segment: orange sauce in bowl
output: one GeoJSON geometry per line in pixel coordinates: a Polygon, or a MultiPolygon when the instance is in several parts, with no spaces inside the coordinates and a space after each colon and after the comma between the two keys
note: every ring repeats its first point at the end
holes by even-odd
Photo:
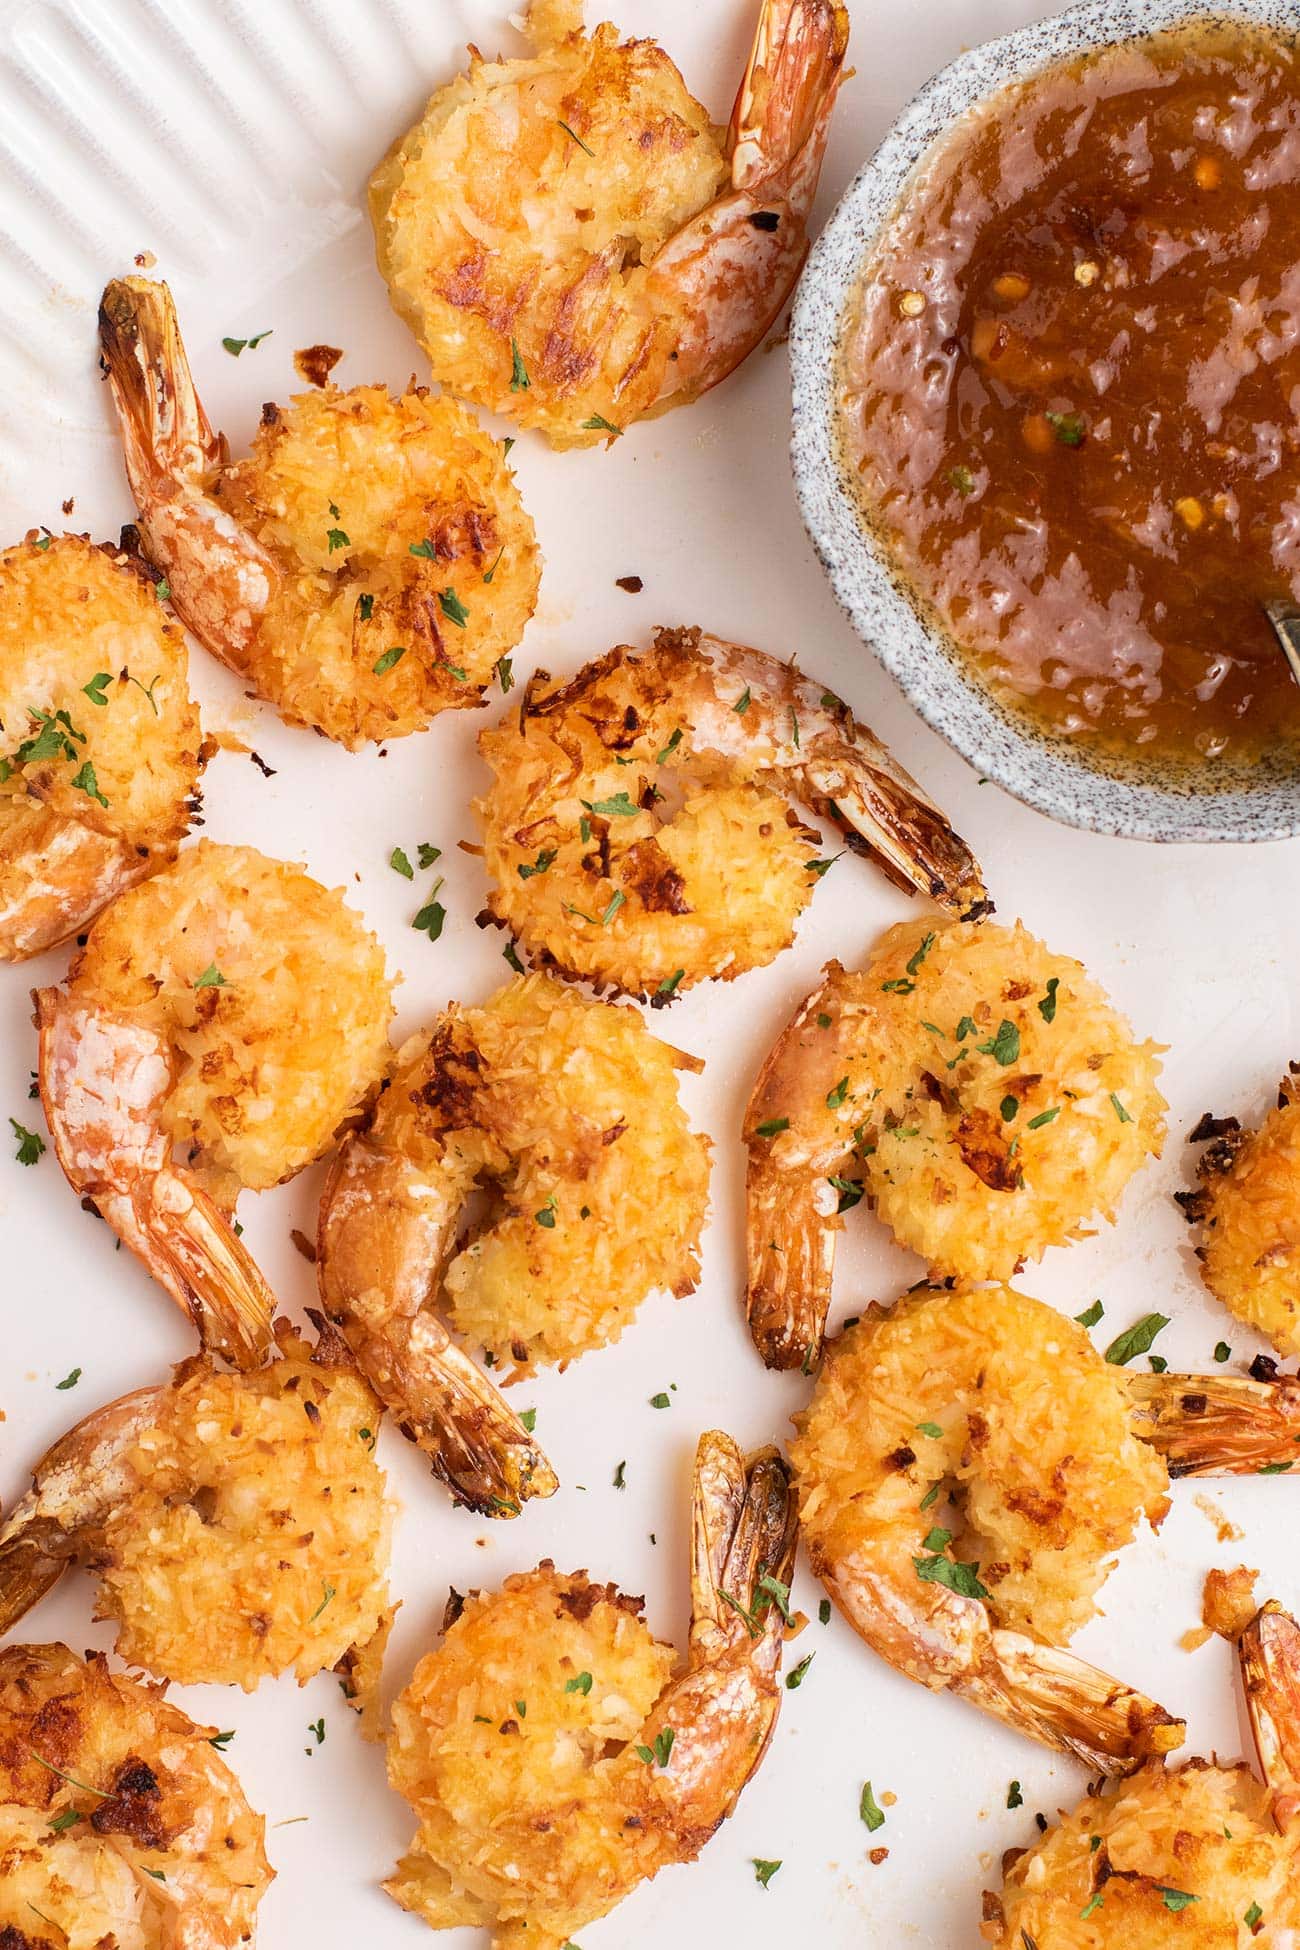
{"type": "Polygon", "coordinates": [[[843,445],[866,514],[908,583],[995,694],[1062,737],[1166,762],[1242,767],[1273,751],[1300,749],[1300,695],[1259,605],[1263,597],[1300,598],[1300,61],[1294,48],[1246,25],[1165,34],[1063,62],[1004,90],[963,122],[927,162],[874,251],[849,314],[839,371],[843,445]]]}

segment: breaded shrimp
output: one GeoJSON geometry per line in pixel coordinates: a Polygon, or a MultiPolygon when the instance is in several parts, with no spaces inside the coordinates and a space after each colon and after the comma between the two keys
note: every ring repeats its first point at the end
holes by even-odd
{"type": "Polygon", "coordinates": [[[1189,1221],[1202,1227],[1202,1243],[1196,1248],[1207,1288],[1232,1314],[1269,1339],[1282,1355],[1300,1355],[1300,1085],[1295,1064],[1279,1085],[1276,1104],[1254,1132],[1243,1132],[1236,1118],[1203,1118],[1191,1135],[1191,1142],[1213,1139],[1199,1161],[1200,1190],[1177,1196],[1189,1221]]]}
{"type": "Polygon", "coordinates": [[[621,42],[610,24],[583,33],[581,0],[534,0],[523,25],[535,48],[532,58],[486,62],[472,49],[469,71],[441,89],[376,170],[369,192],[379,262],[393,303],[427,351],[436,378],[455,392],[541,430],[556,448],[611,438],[636,420],[693,400],[729,374],[760,342],[791,291],[808,249],[807,225],[847,46],[849,14],[837,0],[762,0],[753,47],[725,139],[654,41],[621,42]]]}
{"type": "Polygon", "coordinates": [[[1300,1630],[1274,1602],[1258,1613],[1238,1642],[1243,1681],[1264,1777],[1262,1786],[1245,1761],[1229,1767],[1194,1759],[1173,1770],[1154,1758],[1126,1780],[1107,1784],[1025,1850],[1012,1853],[1001,1892],[985,1891],[981,1935],[1000,1950],[1139,1950],[1290,1950],[1300,1933],[1300,1630]]]}
{"type": "Polygon", "coordinates": [[[148,555],[167,579],[178,614],[208,650],[241,675],[291,723],[312,727],[350,748],[424,729],[441,710],[479,706],[498,660],[516,646],[535,605],[540,569],[534,534],[500,447],[462,406],[416,387],[395,399],[381,386],[313,389],[285,408],[265,406],[250,457],[231,464],[224,436],[214,435],[195,391],[168,287],[134,277],[108,285],[100,312],[101,345],[120,421],[126,467],[148,555]]]}
{"type": "Polygon", "coordinates": [[[253,1943],[258,1905],[274,1877],[263,1848],[265,1821],[252,1811],[236,1778],[211,1743],[216,1729],[197,1725],[152,1686],[110,1671],[102,1655],[90,1654],[84,1662],[61,1644],[15,1645],[0,1650],[0,1943],[12,1950],[220,1950],[253,1943]]]}
{"type": "Polygon", "coordinates": [[[378,1083],[387,1061],[391,1004],[381,948],[346,904],[299,869],[245,848],[203,842],[147,882],[120,897],[98,918],[63,987],[38,991],[39,1086],[56,1151],[66,1175],[195,1322],[204,1344],[243,1362],[267,1349],[273,1298],[231,1225],[237,1193],[282,1182],[322,1153],[378,1083]]]}
{"type": "Polygon", "coordinates": [[[449,1337],[435,1311],[442,1300],[457,1334],[488,1349],[495,1366],[566,1361],[617,1339],[648,1292],[665,1287],[682,1297],[695,1289],[708,1182],[708,1140],[692,1133],[677,1100],[676,1069],[701,1066],[653,1037],[636,1011],[584,999],[546,975],[514,980],[479,1009],[450,1009],[431,1033],[408,1044],[367,1128],[348,1137],[332,1167],[322,1203],[317,1265],[325,1314],[343,1331],[380,1396],[458,1497],[486,1514],[515,1514],[523,1497],[551,1493],[557,1482],[541,1452],[487,1379],[449,1337]],[[494,1186],[497,1201],[465,1239],[459,1231],[465,1200],[481,1180],[494,1186]]]}
{"type": "Polygon", "coordinates": [[[906,1675],[935,1690],[950,1688],[1012,1726],[1109,1774],[1180,1744],[1182,1728],[1161,1709],[1058,1648],[1095,1614],[1097,1592],[1142,1519],[1157,1527],[1167,1511],[1169,1475],[1243,1473],[1288,1466],[1300,1453],[1300,1408],[1295,1388],[1245,1382],[1222,1398],[1225,1414],[1206,1413],[1218,1379],[1171,1374],[1132,1376],[1101,1358],[1080,1326],[1054,1309],[1003,1287],[916,1290],[887,1313],[875,1307],[831,1344],[791,1448],[803,1530],[813,1568],[865,1642],[906,1675]]]}
{"type": "Polygon", "coordinates": [[[479,746],[496,777],[477,807],[485,828],[490,912],[535,954],[563,972],[662,1002],[705,978],[729,979],[768,962],[793,940],[794,925],[829,863],[812,858],[820,837],[801,824],[787,802],[795,796],[836,826],[848,847],[871,856],[891,880],[959,913],[982,913],[989,907],[977,863],[935,806],[867,729],[822,686],[772,657],[692,630],[661,630],[649,652],[618,648],[557,688],[539,671],[517,709],[479,737],[479,746]]]}
{"type": "Polygon", "coordinates": [[[1164,1129],[1157,1045],[1141,1042],[1076,960],[1054,954],[1022,927],[908,921],[888,932],[863,971],[828,964],[822,985],[804,1002],[759,1072],[744,1119],[748,1152],[748,1311],[754,1342],[770,1367],[811,1366],[822,1345],[841,1213],[866,1197],[897,1238],[941,1276],[1005,1280],[1023,1261],[1083,1235],[1091,1214],[1111,1216],[1124,1188],[1149,1155],[1159,1155],[1164,1129]]]}
{"type": "Polygon", "coordinates": [[[254,1373],[217,1372],[206,1355],[179,1363],[168,1383],[137,1391],[92,1413],[60,1440],[36,1466],[32,1488],[0,1526],[0,1631],[10,1628],[74,1561],[93,1567],[101,1579],[95,1615],[117,1622],[117,1651],[126,1662],[178,1683],[228,1683],[252,1691],[262,1679],[292,1669],[301,1684],[371,1637],[385,1618],[387,1569],[393,1514],[374,1452],[381,1410],[341,1341],[326,1329],[314,1353],[283,1321],[277,1323],[278,1360],[254,1373]]]}
{"type": "Polygon", "coordinates": [[[202,758],[198,713],[189,696],[186,644],[135,557],[107,545],[93,547],[85,536],[31,537],[0,555],[0,961],[19,961],[55,946],[84,928],[107,901],[171,860],[190,823],[202,758]]]}
{"type": "Polygon", "coordinates": [[[495,1950],[555,1950],[665,1865],[695,1860],[761,1761],[777,1717],[783,1620],[794,1553],[794,1526],[785,1469],[773,1450],[746,1460],[726,1435],[703,1435],[696,1457],[693,1514],[691,1639],[686,1668],[674,1677],[674,1651],[652,1639],[641,1618],[641,1602],[544,1563],[533,1572],[509,1577],[498,1593],[471,1596],[393,1706],[389,1780],[411,1804],[420,1822],[411,1848],[385,1888],[435,1929],[477,1924],[490,1930],[495,1950]]]}

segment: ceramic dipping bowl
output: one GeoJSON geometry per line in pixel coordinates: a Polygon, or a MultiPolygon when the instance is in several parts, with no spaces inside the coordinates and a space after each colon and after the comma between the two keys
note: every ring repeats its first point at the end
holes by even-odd
{"type": "Polygon", "coordinates": [[[838,600],[853,624],[928,723],[980,772],[1031,806],[1067,824],[1150,841],[1251,841],[1283,838],[1300,832],[1300,758],[1221,769],[1218,763],[1199,778],[1186,769],[1101,753],[1050,733],[999,703],[912,594],[865,519],[840,450],[840,348],[846,320],[868,258],[901,201],[925,172],[936,145],[945,146],[957,122],[1011,82],[1022,81],[1053,62],[1194,22],[1259,25],[1296,37],[1296,8],[1285,0],[1235,0],[1219,8],[1176,0],[1089,0],[1056,17],[1030,25],[960,56],[922,88],[851,183],[810,255],[797,296],[791,331],[794,481],[806,527],[838,600]]]}

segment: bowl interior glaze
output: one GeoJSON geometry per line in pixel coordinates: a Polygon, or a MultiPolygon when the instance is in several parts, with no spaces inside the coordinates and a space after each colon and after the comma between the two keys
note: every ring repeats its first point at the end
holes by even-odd
{"type": "Polygon", "coordinates": [[[1299,24],[1295,7],[1280,0],[1233,0],[1231,7],[1208,7],[1181,0],[1087,0],[1084,4],[966,52],[934,77],[911,102],[847,189],[810,255],[797,296],[790,341],[793,388],[792,462],[797,495],[807,530],[842,608],[929,725],[980,771],[1026,803],[1067,824],[1150,841],[1250,841],[1286,838],[1300,831],[1300,759],[1217,770],[1207,782],[1171,766],[1108,757],[1049,734],[996,700],[913,596],[866,521],[841,459],[838,407],[839,341],[865,262],[903,197],[961,118],[1003,88],[1063,58],[1190,24],[1263,26],[1294,40],[1299,24]]]}

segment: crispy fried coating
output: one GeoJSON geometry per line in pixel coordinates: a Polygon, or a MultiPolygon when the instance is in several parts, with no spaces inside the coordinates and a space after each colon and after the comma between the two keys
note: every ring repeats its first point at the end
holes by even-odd
{"type": "Polygon", "coordinates": [[[83,927],[106,901],[172,858],[188,827],[200,765],[200,732],[196,708],[189,696],[185,639],[133,557],[73,535],[25,541],[0,553],[0,959],[18,959],[57,944],[83,927]]]}
{"type": "Polygon", "coordinates": [[[0,1651],[0,1944],[15,1950],[219,1950],[252,1940],[258,1904],[273,1877],[263,1847],[264,1820],[250,1809],[235,1777],[211,1744],[212,1728],[198,1726],[160,1696],[162,1690],[110,1672],[102,1655],[82,1661],[62,1645],[12,1645],[0,1651]]]}
{"type": "Polygon", "coordinates": [[[1123,1372],[1106,1364],[1081,1327],[1043,1303],[1001,1287],[917,1291],[885,1314],[875,1309],[831,1344],[790,1452],[799,1486],[801,1522],[814,1568],[864,1591],[907,1583],[914,1611],[927,1591],[942,1604],[945,1587],[922,1581],[912,1566],[935,1554],[976,1566],[994,1623],[1061,1645],[1096,1613],[1096,1595],[1113,1565],[1112,1553],[1131,1541],[1143,1516],[1158,1526],[1168,1507],[1168,1475],[1162,1457],[1133,1434],[1123,1372]]]}
{"type": "Polygon", "coordinates": [[[220,503],[281,569],[277,589],[246,660],[259,688],[291,722],[313,725],[349,747],[422,730],[439,711],[479,706],[498,660],[516,647],[535,606],[541,565],[533,530],[500,446],[459,403],[416,387],[394,398],[383,386],[325,387],[263,412],[250,455],[219,477],[220,503]]]}
{"type": "Polygon", "coordinates": [[[715,199],[730,176],[722,138],[666,53],[649,39],[622,42],[609,24],[583,33],[581,6],[533,5],[526,24],[537,51],[528,59],[486,61],[472,52],[469,70],[433,95],[419,121],[397,142],[374,174],[369,193],[379,264],[394,303],[428,353],[436,377],[455,392],[545,432],[556,446],[591,445],[646,414],[659,395],[686,316],[652,292],[647,265],[666,240],[715,199]]]}
{"type": "Polygon", "coordinates": [[[218,1373],[204,1357],[183,1365],[128,1454],[131,1488],[108,1518],[92,1554],[102,1579],[96,1615],[116,1620],[121,1657],[169,1680],[237,1684],[251,1692],[262,1679],[292,1669],[302,1683],[372,1637],[386,1615],[386,1568],[393,1514],[373,1452],[380,1411],[368,1387],[352,1369],[323,1364],[281,1325],[279,1360],[253,1373],[218,1373]]]}
{"type": "Polygon", "coordinates": [[[1010,1867],[1002,1893],[986,1892],[983,1939],[1001,1950],[1023,1950],[1026,1941],[1046,1950],[1238,1950],[1255,1942],[1267,1950],[1282,1950],[1300,1928],[1300,1888],[1294,1839],[1279,1834],[1271,1817],[1271,1797],[1243,1764],[1225,1769],[1196,1760],[1172,1772],[1153,1759],[1125,1781],[1108,1785],[1051,1828],[1010,1867]]]}
{"type": "Polygon", "coordinates": [[[1239,1319],[1268,1338],[1283,1356],[1300,1354],[1300,1086],[1293,1068],[1280,1084],[1277,1103],[1254,1132],[1242,1133],[1233,1119],[1209,1123],[1219,1133],[1200,1159],[1201,1190],[1182,1199],[1187,1216],[1202,1226],[1202,1242],[1198,1249],[1204,1280],[1211,1293],[1239,1319]]]}
{"type": "MultiPolygon", "coordinates": [[[[695,1288],[709,1176],[709,1140],[692,1132],[678,1100],[676,1070],[695,1064],[650,1034],[636,1010],[591,1001],[540,974],[510,983],[481,1008],[456,1010],[413,1049],[379,1102],[367,1142],[435,1180],[420,1193],[427,1211],[434,1196],[454,1215],[479,1180],[495,1186],[495,1200],[445,1266],[445,1290],[450,1321],[466,1341],[490,1349],[497,1365],[566,1361],[619,1338],[647,1294],[663,1287],[683,1297],[695,1288]]],[[[354,1227],[342,1240],[353,1259],[360,1250],[373,1274],[384,1265],[381,1246],[354,1227]]],[[[349,1285],[366,1275],[366,1267],[353,1265],[349,1285]]],[[[373,1222],[382,1226],[385,1208],[378,1204],[373,1222]]]]}
{"type": "Polygon", "coordinates": [[[266,1188],[293,1174],[325,1150],[341,1125],[356,1112],[386,1066],[391,1005],[381,947],[351,909],[302,870],[248,848],[203,842],[185,852],[164,874],[125,895],[102,915],[71,969],[65,991],[68,1001],[155,1033],[167,1050],[174,1074],[159,1110],[168,1136],[207,1178],[223,1188],[266,1188]]]}

